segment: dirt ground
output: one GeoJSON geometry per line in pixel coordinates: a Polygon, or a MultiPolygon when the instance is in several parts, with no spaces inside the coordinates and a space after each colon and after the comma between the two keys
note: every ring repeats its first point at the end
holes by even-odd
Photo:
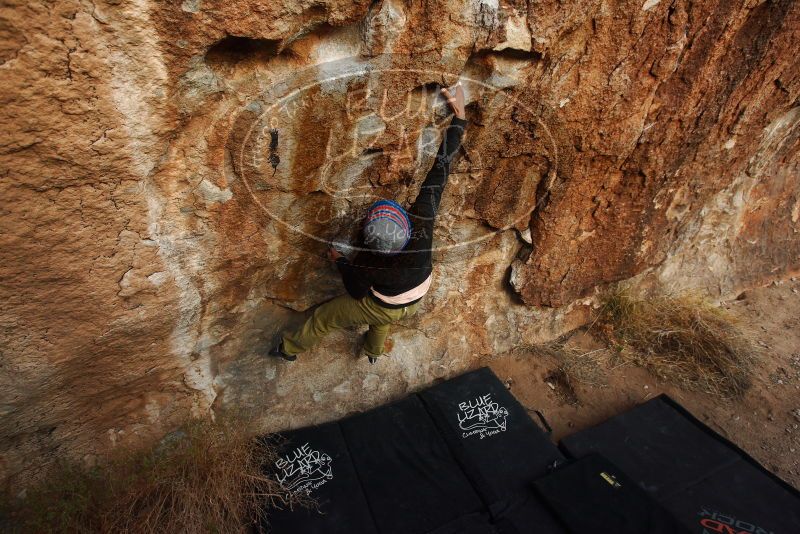
{"type": "Polygon", "coordinates": [[[646,371],[630,364],[620,364],[610,351],[593,336],[591,328],[574,333],[566,345],[578,348],[584,354],[570,381],[557,371],[562,362],[557,354],[520,350],[487,358],[482,364],[490,366],[527,409],[541,411],[553,429],[555,440],[602,421],[662,393],[667,393],[714,430],[738,445],[766,467],[794,486],[800,488],[800,354],[800,279],[793,278],[744,292],[736,299],[722,304],[740,320],[742,329],[749,333],[763,352],[756,366],[753,384],[743,397],[731,400],[704,393],[688,391],[673,384],[663,383],[646,371]]]}

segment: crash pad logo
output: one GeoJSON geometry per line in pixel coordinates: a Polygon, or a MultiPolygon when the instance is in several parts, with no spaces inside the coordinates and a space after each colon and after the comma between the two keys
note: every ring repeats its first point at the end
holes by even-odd
{"type": "Polygon", "coordinates": [[[478,435],[481,439],[502,432],[506,430],[508,413],[507,409],[491,399],[491,394],[486,394],[471,400],[459,403],[458,419],[463,438],[478,435]]]}
{"type": "Polygon", "coordinates": [[[767,530],[752,523],[741,520],[731,515],[727,515],[713,510],[702,508],[698,515],[701,517],[700,522],[702,529],[702,534],[775,534],[771,531],[767,530]]]}
{"type": "Polygon", "coordinates": [[[309,493],[333,478],[332,465],[332,458],[327,454],[321,451],[315,450],[306,443],[278,460],[274,463],[278,471],[277,478],[283,488],[290,493],[309,493]]]}

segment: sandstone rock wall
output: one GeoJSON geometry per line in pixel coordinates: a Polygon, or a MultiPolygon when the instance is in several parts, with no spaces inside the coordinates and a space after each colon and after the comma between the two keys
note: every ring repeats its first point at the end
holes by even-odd
{"type": "Polygon", "coordinates": [[[675,291],[694,287],[719,297],[800,268],[800,181],[798,177],[800,4],[789,0],[503,1],[235,1],[63,0],[56,2],[5,2],[0,8],[0,72],[2,76],[0,212],[0,474],[11,485],[59,454],[91,459],[117,445],[155,439],[187,417],[228,406],[253,408],[265,431],[326,420],[388,399],[467,366],[478,356],[556,337],[585,321],[595,293],[614,281],[675,291]],[[342,291],[335,272],[323,259],[326,242],[352,232],[364,207],[380,195],[408,202],[431,162],[445,118],[436,90],[459,79],[467,91],[470,126],[437,223],[435,283],[419,315],[394,329],[392,358],[372,368],[354,358],[358,334],[343,331],[293,365],[276,364],[258,357],[277,331],[302,321],[304,310],[342,291]]]}

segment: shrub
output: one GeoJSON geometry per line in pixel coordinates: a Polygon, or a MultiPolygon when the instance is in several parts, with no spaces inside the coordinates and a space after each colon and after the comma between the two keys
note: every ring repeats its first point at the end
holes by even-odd
{"type": "Polygon", "coordinates": [[[208,533],[242,532],[247,526],[264,518],[268,505],[289,500],[276,480],[264,474],[267,466],[273,464],[276,456],[275,446],[269,441],[253,439],[240,419],[230,418],[215,422],[195,419],[151,449],[117,453],[101,466],[88,468],[71,462],[59,462],[39,484],[27,491],[27,497],[12,504],[12,523],[19,532],[79,533],[153,533],[157,532],[208,533]]]}
{"type": "Polygon", "coordinates": [[[640,300],[623,291],[617,291],[604,296],[597,321],[606,338],[632,359],[660,378],[678,383],[690,389],[700,390],[726,397],[740,396],[750,385],[756,349],[729,313],[696,296],[667,297],[662,296],[640,300]]]}

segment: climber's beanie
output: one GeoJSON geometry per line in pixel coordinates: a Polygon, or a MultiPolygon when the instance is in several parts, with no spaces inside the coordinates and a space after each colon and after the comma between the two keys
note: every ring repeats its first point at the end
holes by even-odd
{"type": "Polygon", "coordinates": [[[378,253],[387,255],[399,253],[409,241],[411,233],[411,223],[405,210],[396,202],[389,200],[381,200],[376,202],[369,208],[363,232],[365,245],[378,253]]]}

